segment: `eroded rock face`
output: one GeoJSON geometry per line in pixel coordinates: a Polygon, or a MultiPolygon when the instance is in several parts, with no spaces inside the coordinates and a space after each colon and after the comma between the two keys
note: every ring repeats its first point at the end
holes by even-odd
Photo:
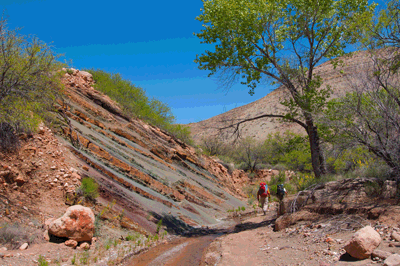
{"type": "Polygon", "coordinates": [[[374,212],[370,212],[375,199],[368,195],[366,191],[370,183],[378,183],[380,180],[373,178],[355,178],[329,182],[320,185],[311,190],[302,191],[301,194],[285,198],[281,204],[280,209],[280,214],[284,214],[288,212],[293,212],[293,206],[295,210],[303,209],[321,214],[338,214],[347,213],[351,214],[356,213],[364,213],[375,219],[384,211],[376,209],[374,212]],[[369,208],[368,204],[372,204],[369,208]]]}
{"type": "Polygon", "coordinates": [[[94,233],[94,227],[95,217],[93,212],[90,208],[84,207],[80,205],[75,205],[68,208],[63,216],[53,221],[49,225],[49,233],[55,236],[60,237],[65,237],[79,242],[84,241],[91,241],[94,233]]]}
{"type": "Polygon", "coordinates": [[[359,259],[365,259],[371,256],[372,252],[378,247],[382,240],[378,232],[377,232],[370,226],[366,226],[355,233],[350,241],[347,242],[344,248],[352,257],[359,259]]]}

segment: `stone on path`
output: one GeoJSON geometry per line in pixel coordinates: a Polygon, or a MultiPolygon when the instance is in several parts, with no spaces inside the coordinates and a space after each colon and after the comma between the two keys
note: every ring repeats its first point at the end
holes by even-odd
{"type": "Polygon", "coordinates": [[[344,248],[352,257],[359,259],[365,259],[369,257],[373,253],[374,249],[378,247],[382,240],[378,232],[377,232],[370,226],[366,226],[355,233],[350,241],[347,242],[344,248]]]}
{"type": "Polygon", "coordinates": [[[86,242],[84,242],[80,244],[80,248],[84,250],[86,250],[90,249],[90,244],[86,242]]]}
{"type": "Polygon", "coordinates": [[[28,243],[25,243],[21,245],[19,249],[22,250],[26,250],[28,247],[28,243]]]}
{"type": "Polygon", "coordinates": [[[374,250],[371,255],[371,258],[375,258],[376,257],[383,260],[387,259],[388,257],[392,255],[392,253],[390,252],[379,250],[374,250]]]}
{"type": "Polygon", "coordinates": [[[393,254],[387,258],[384,262],[384,266],[390,266],[399,265],[400,263],[400,255],[396,254],[393,254]]]}
{"type": "Polygon", "coordinates": [[[400,234],[396,233],[398,232],[393,231],[391,234],[391,239],[396,240],[394,241],[400,242],[400,234]]]}

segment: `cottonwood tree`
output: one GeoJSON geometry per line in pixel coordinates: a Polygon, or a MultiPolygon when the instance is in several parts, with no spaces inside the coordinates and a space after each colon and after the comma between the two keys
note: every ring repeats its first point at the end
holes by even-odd
{"type": "MultiPolygon", "coordinates": [[[[336,143],[347,148],[361,146],[366,148],[375,155],[383,160],[392,170],[393,174],[400,174],[400,77],[398,73],[393,73],[385,62],[396,55],[396,50],[384,50],[385,57],[381,54],[378,58],[373,58],[373,68],[368,72],[353,74],[347,85],[353,90],[343,98],[332,100],[328,105],[325,118],[330,120],[325,122],[332,129],[330,138],[336,143]]],[[[374,52],[374,56],[378,55],[374,52]]]]}
{"type": "Polygon", "coordinates": [[[392,169],[392,174],[396,175],[400,173],[400,51],[400,2],[391,0],[386,10],[381,11],[377,19],[377,23],[371,27],[365,38],[367,46],[374,49],[370,50],[371,66],[365,73],[353,73],[348,83],[352,90],[345,98],[330,101],[326,112],[329,126],[335,128],[331,133],[336,135],[335,140],[346,147],[361,146],[366,148],[375,155],[383,160],[392,169]]]}
{"type": "Polygon", "coordinates": [[[358,34],[362,31],[362,26],[371,18],[374,6],[368,4],[368,0],[322,0],[318,1],[308,0],[205,0],[201,15],[196,18],[203,23],[203,29],[195,35],[202,40],[202,43],[215,44],[215,49],[200,55],[195,60],[198,64],[200,69],[209,70],[211,75],[219,74],[228,86],[236,82],[240,82],[247,85],[250,89],[249,93],[253,94],[257,85],[266,78],[276,84],[284,86],[288,97],[281,102],[285,108],[285,112],[272,114],[265,114],[234,123],[235,130],[239,130],[240,125],[245,122],[263,118],[280,118],[286,121],[297,123],[307,131],[310,144],[313,170],[317,178],[326,173],[326,168],[318,130],[315,121],[314,115],[322,111],[330,94],[329,88],[321,88],[323,80],[314,71],[317,66],[328,59],[332,59],[344,54],[344,50],[348,44],[356,42],[358,34]]]}

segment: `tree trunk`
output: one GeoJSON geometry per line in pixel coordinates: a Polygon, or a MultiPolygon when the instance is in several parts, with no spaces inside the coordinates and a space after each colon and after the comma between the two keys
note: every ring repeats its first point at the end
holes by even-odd
{"type": "Polygon", "coordinates": [[[314,125],[312,117],[309,115],[306,119],[307,131],[309,139],[310,146],[311,152],[312,165],[314,173],[316,178],[319,178],[327,173],[325,162],[325,159],[323,155],[323,151],[322,151],[319,137],[317,127],[314,125]]]}

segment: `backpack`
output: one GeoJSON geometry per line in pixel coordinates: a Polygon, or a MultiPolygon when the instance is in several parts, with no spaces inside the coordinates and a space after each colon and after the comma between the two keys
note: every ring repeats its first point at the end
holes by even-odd
{"type": "Polygon", "coordinates": [[[263,197],[267,197],[269,194],[268,185],[265,183],[260,183],[260,195],[263,197]]]}
{"type": "Polygon", "coordinates": [[[277,186],[277,195],[281,197],[283,197],[285,194],[285,192],[283,184],[281,184],[277,186]]]}

